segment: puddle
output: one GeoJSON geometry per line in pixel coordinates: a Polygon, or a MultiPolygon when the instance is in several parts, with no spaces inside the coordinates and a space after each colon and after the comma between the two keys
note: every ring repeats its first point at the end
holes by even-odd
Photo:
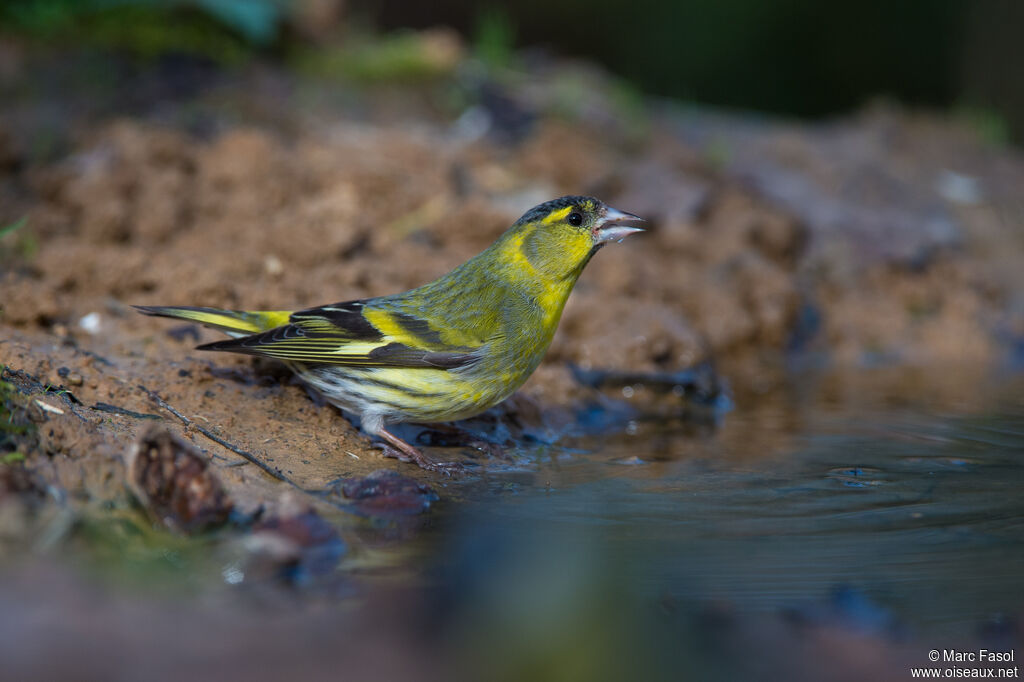
{"type": "Polygon", "coordinates": [[[1024,603],[1024,416],[1018,390],[1003,389],[982,414],[956,414],[918,404],[895,409],[798,405],[781,423],[800,423],[800,429],[785,436],[739,408],[727,416],[719,432],[695,438],[670,424],[644,423],[633,433],[571,439],[532,452],[531,466],[492,467],[483,480],[461,486],[471,509],[449,509],[447,517],[458,527],[496,527],[520,555],[529,556],[540,544],[570,547],[599,558],[591,570],[601,573],[601,562],[616,564],[634,598],[680,600],[694,605],[727,603],[736,612],[777,612],[826,599],[833,591],[851,586],[914,632],[966,635],[997,614],[1019,613],[1024,603]]]}

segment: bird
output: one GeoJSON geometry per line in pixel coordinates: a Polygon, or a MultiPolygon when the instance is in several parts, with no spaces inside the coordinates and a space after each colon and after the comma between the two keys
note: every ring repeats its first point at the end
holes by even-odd
{"type": "Polygon", "coordinates": [[[354,300],[293,311],[248,311],[186,306],[134,306],[143,314],[188,320],[228,333],[231,338],[197,346],[198,350],[240,353],[274,358],[285,363],[307,385],[345,413],[358,416],[364,432],[383,441],[384,454],[448,475],[462,467],[456,463],[435,461],[387,429],[392,424],[450,422],[472,417],[503,401],[519,388],[540,364],[555,334],[564,306],[584,268],[599,249],[643,229],[627,223],[643,220],[634,214],[615,209],[591,196],[562,196],[529,209],[488,248],[440,278],[404,293],[354,300]]]}

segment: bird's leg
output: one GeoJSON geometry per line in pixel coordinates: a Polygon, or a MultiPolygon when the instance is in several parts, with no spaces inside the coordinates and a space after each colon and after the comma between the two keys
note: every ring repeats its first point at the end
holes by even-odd
{"type": "Polygon", "coordinates": [[[456,462],[436,462],[427,457],[418,449],[390,433],[381,427],[375,430],[375,434],[382,438],[386,443],[384,450],[384,456],[394,457],[402,461],[413,462],[425,470],[436,471],[449,475],[462,469],[462,465],[456,462]]]}

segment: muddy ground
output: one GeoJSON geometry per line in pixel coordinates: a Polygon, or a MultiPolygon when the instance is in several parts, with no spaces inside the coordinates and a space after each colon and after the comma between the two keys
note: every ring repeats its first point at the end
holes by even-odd
{"type": "MultiPolygon", "coordinates": [[[[709,362],[716,372],[704,408],[721,409],[720,390],[741,407],[776,399],[793,373],[828,368],[855,378],[861,369],[894,366],[975,374],[1021,368],[1024,340],[1024,156],[988,142],[965,122],[880,104],[844,119],[818,124],[756,120],[647,100],[624,109],[607,77],[574,65],[541,67],[527,79],[490,82],[455,110],[435,104],[450,82],[395,89],[303,80],[259,65],[227,78],[201,76],[202,87],[171,93],[151,107],[84,106],[73,92],[62,101],[25,94],[0,113],[0,221],[28,220],[0,240],[0,353],[8,417],[24,428],[5,439],[6,472],[0,483],[0,535],[18,546],[47,528],[64,542],[69,531],[53,524],[64,513],[75,519],[133,507],[131,457],[144,433],[168,431],[210,465],[223,494],[201,487],[172,512],[138,493],[158,521],[173,526],[204,512],[251,530],[252,518],[289,519],[312,507],[333,520],[353,510],[361,493],[347,484],[382,468],[412,479],[384,488],[381,507],[360,517],[428,509],[432,500],[458,501],[444,478],[386,458],[338,412],[315,401],[278,366],[248,358],[195,352],[193,346],[218,337],[212,331],[137,315],[130,305],[177,304],[256,309],[291,309],[400,291],[428,281],[482,250],[531,205],[566,193],[588,193],[648,219],[649,232],[599,253],[576,287],[546,361],[517,397],[471,427],[514,454],[525,433],[553,438],[573,427],[573,410],[596,395],[572,369],[643,373],[606,393],[642,409],[652,393],[641,386],[709,362]]],[[[428,450],[436,456],[467,461],[474,477],[500,461],[495,455],[456,443],[428,450]]],[[[15,93],[35,63],[32,54],[11,46],[22,66],[3,75],[15,93]]],[[[654,402],[684,402],[686,391],[669,391],[654,402]]],[[[448,441],[411,429],[420,442],[448,441]]],[[[180,479],[194,488],[198,469],[180,479]]]]}

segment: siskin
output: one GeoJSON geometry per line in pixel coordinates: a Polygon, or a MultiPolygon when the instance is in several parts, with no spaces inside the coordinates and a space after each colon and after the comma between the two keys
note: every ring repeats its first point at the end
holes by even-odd
{"type": "Polygon", "coordinates": [[[136,307],[145,314],[185,319],[225,331],[232,339],[201,345],[198,349],[268,356],[283,361],[306,383],[340,409],[360,416],[363,430],[392,446],[384,452],[427,469],[447,472],[456,465],[432,461],[419,450],[385,430],[388,424],[407,422],[429,423],[465,419],[496,405],[520,387],[540,363],[552,339],[568,296],[582,271],[598,248],[642,229],[621,223],[640,219],[586,196],[565,196],[531,208],[489,248],[437,280],[401,294],[345,302],[297,311],[235,311],[196,307],[136,307]]]}

